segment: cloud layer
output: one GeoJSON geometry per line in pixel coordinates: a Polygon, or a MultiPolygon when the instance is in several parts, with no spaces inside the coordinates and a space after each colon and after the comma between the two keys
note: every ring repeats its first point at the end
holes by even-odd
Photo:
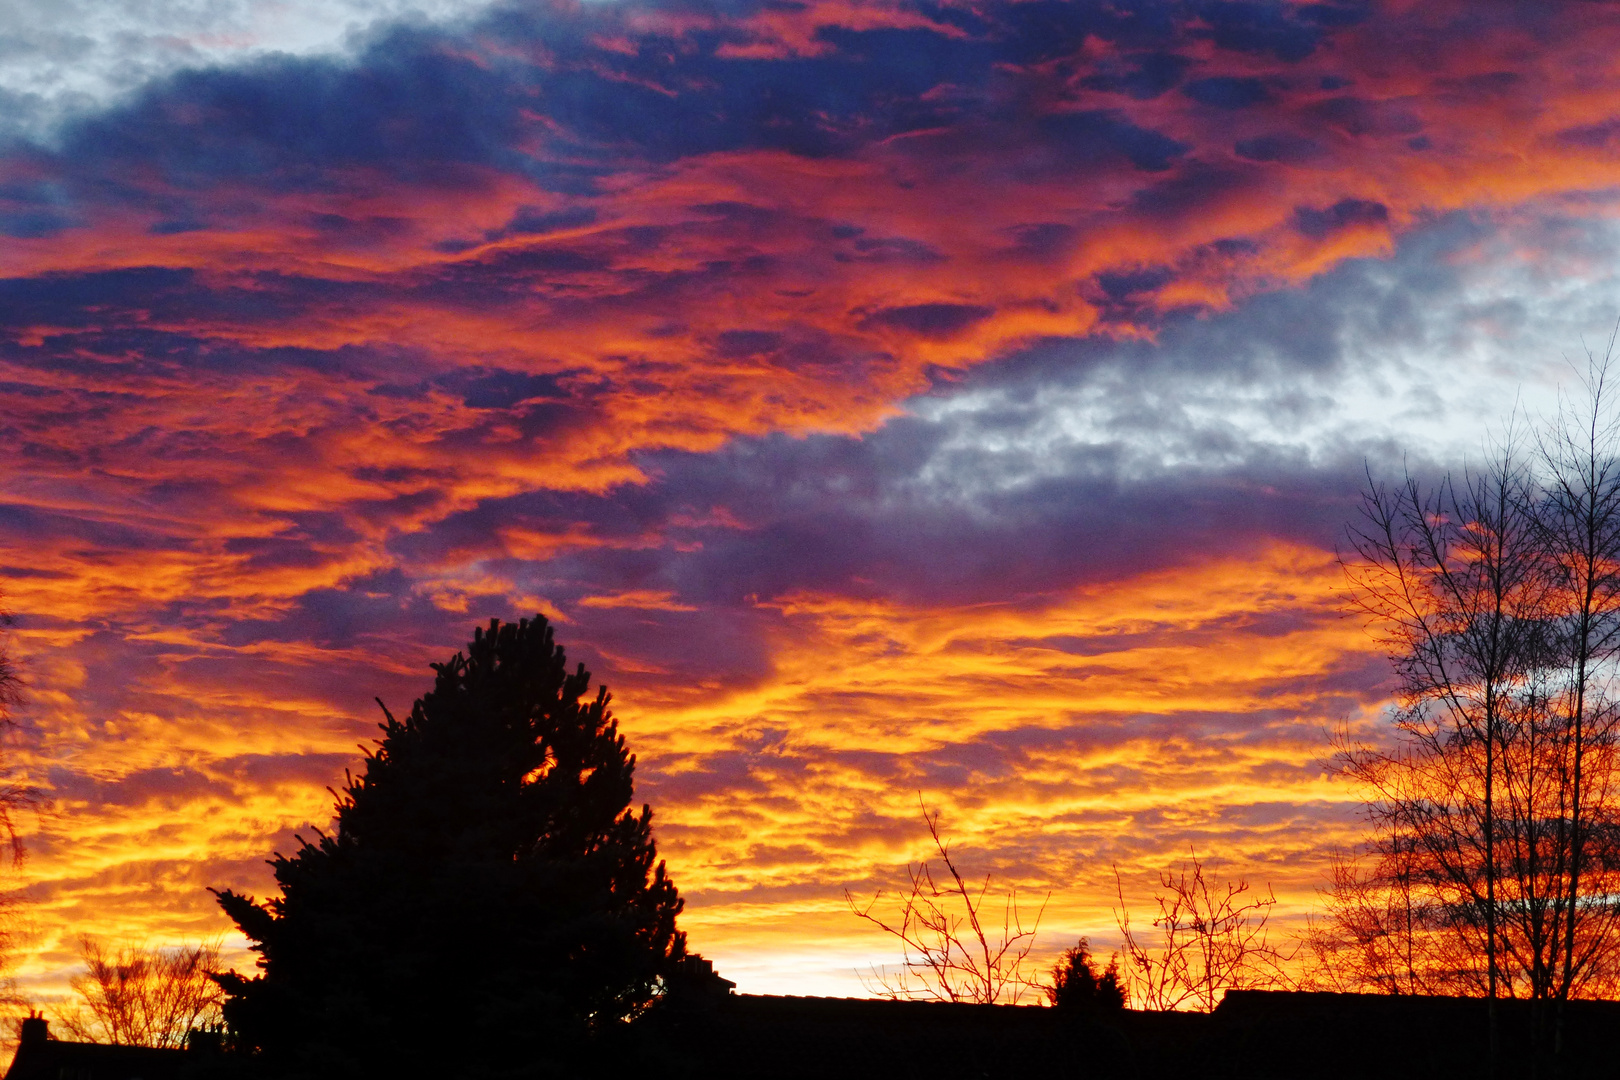
{"type": "Polygon", "coordinates": [[[1544,409],[1570,355],[1614,321],[1618,18],[1597,4],[953,3],[809,3],[530,5],[439,12],[459,21],[381,22],[334,52],[187,53],[111,100],[70,110],[0,152],[0,561],[30,695],[15,756],[54,797],[25,872],[38,932],[24,971],[42,993],[59,986],[81,929],[164,940],[221,929],[204,885],[266,889],[262,857],[329,812],[326,790],[371,734],[373,694],[403,706],[479,620],[543,611],[616,695],[699,948],[748,989],[860,991],[852,967],[885,955],[844,909],[843,889],[872,892],[920,852],[919,791],[979,866],[1053,896],[1051,951],[1082,931],[1107,940],[1110,863],[1139,883],[1191,844],[1275,882],[1292,912],[1309,905],[1329,845],[1355,839],[1351,796],[1322,776],[1323,730],[1376,715],[1383,671],[1358,623],[1342,616],[1333,551],[1365,467],[1455,465],[1514,404],[1544,409]]]}

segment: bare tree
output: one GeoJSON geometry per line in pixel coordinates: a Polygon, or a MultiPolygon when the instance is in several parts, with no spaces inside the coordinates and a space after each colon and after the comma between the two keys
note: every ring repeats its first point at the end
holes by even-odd
{"type": "Polygon", "coordinates": [[[80,1040],[169,1048],[185,1047],[188,1034],[195,1028],[220,1023],[222,993],[213,976],[221,971],[218,942],[160,948],[125,946],[111,952],[89,935],[80,938],[80,953],[87,971],[71,981],[81,1003],[58,1011],[60,1027],[80,1040]]]}
{"type": "Polygon", "coordinates": [[[1563,1053],[1566,1000],[1589,984],[1614,992],[1616,959],[1620,854],[1616,852],[1617,795],[1616,739],[1620,716],[1616,690],[1616,662],[1620,657],[1620,423],[1608,377],[1617,339],[1612,333],[1602,358],[1590,354],[1583,378],[1584,402],[1561,399],[1558,417],[1540,437],[1541,495],[1536,516],[1557,601],[1556,660],[1562,667],[1553,736],[1560,780],[1552,840],[1554,883],[1563,886],[1553,904],[1554,957],[1537,972],[1557,1007],[1553,1050],[1563,1053]]]}
{"type": "MultiPolygon", "coordinates": [[[[22,811],[39,806],[38,791],[19,778],[14,770],[8,767],[0,771],[0,840],[13,867],[23,862],[25,851],[19,828],[18,816],[22,811]]],[[[20,701],[22,684],[8,651],[0,644],[0,733],[10,731],[14,723],[12,711],[20,701]]],[[[0,628],[9,628],[14,620],[10,614],[0,609],[0,628]]]]}
{"type": "MultiPolygon", "coordinates": [[[[12,890],[0,890],[0,1016],[5,1016],[4,1034],[0,1036],[0,1050],[9,1051],[15,1044],[15,1022],[28,1012],[30,1002],[20,991],[12,973],[18,936],[21,932],[18,893],[12,890]]],[[[23,862],[26,853],[20,829],[23,811],[39,809],[41,802],[37,790],[26,782],[15,768],[0,760],[0,853],[0,859],[15,868],[23,862]]],[[[0,639],[0,738],[14,730],[13,710],[21,701],[22,681],[4,643],[0,639]]],[[[8,628],[14,623],[10,614],[0,609],[0,630],[8,628]]]]}
{"type": "Polygon", "coordinates": [[[1355,602],[1368,613],[1397,671],[1396,749],[1341,746],[1340,767],[1371,791],[1370,814],[1388,823],[1379,836],[1405,838],[1422,853],[1423,887],[1438,900],[1436,909],[1485,963],[1483,990],[1489,999],[1491,1059],[1497,1061],[1500,955],[1500,750],[1516,709],[1535,705],[1532,676],[1542,643],[1548,591],[1540,566],[1528,473],[1511,437],[1483,471],[1446,479],[1431,491],[1409,474],[1400,487],[1388,489],[1369,478],[1361,525],[1350,530],[1354,559],[1343,560],[1355,602]]]}
{"type": "Polygon", "coordinates": [[[1123,939],[1126,981],[1130,999],[1138,1007],[1153,1010],[1213,1010],[1227,990],[1288,988],[1293,984],[1288,972],[1295,950],[1272,944],[1267,923],[1276,901],[1269,888],[1264,895],[1251,893],[1248,881],[1222,882],[1207,874],[1196,853],[1175,870],[1163,872],[1155,899],[1160,913],[1151,924],[1157,931],[1157,941],[1140,938],[1132,928],[1121,877],[1115,867],[1117,902],[1115,917],[1123,939]]]}
{"type": "Polygon", "coordinates": [[[890,975],[874,968],[873,980],[882,995],[892,999],[918,999],[980,1003],[1015,1003],[1027,992],[1041,989],[1038,980],[1024,971],[1049,894],[1026,930],[1022,923],[1015,886],[1000,898],[999,926],[995,925],[995,898],[989,896],[990,874],[976,887],[970,886],[956,865],[939,830],[939,813],[922,806],[923,817],[944,872],[938,879],[928,862],[908,866],[910,890],[900,898],[898,914],[886,916],[873,913],[884,894],[881,890],[862,907],[846,889],[845,898],[854,914],[900,940],[903,960],[898,970],[890,975]]]}
{"type": "Polygon", "coordinates": [[[1534,454],[1510,433],[1483,468],[1427,486],[1409,475],[1394,489],[1369,479],[1362,522],[1351,530],[1352,557],[1343,560],[1355,601],[1368,614],[1396,669],[1397,698],[1388,737],[1368,745],[1340,739],[1336,764],[1365,790],[1371,836],[1359,860],[1338,872],[1316,952],[1335,950],[1374,986],[1403,992],[1445,989],[1489,997],[1492,1061],[1499,1060],[1498,997],[1531,998],[1535,1045],[1542,1045],[1546,1001],[1558,1002],[1553,1049],[1562,1049],[1562,1001],[1615,988],[1620,971],[1620,696],[1615,691],[1620,648],[1620,430],[1606,382],[1608,355],[1589,364],[1584,405],[1569,404],[1533,438],[1534,454]]]}
{"type": "Polygon", "coordinates": [[[1323,892],[1324,911],[1321,917],[1313,917],[1303,937],[1308,964],[1302,974],[1302,983],[1312,989],[1359,993],[1464,995],[1480,993],[1477,958],[1454,934],[1447,933],[1444,914],[1434,895],[1421,886],[1417,850],[1396,835],[1369,847],[1377,858],[1336,856],[1333,862],[1331,887],[1323,892]]]}

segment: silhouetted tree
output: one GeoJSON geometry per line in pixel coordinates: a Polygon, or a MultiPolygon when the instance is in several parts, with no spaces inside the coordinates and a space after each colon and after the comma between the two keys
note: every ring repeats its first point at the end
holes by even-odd
{"type": "Polygon", "coordinates": [[[335,830],[271,862],[283,894],[262,905],[232,891],[218,892],[220,902],[260,954],[258,977],[223,976],[226,1016],[240,1044],[276,1064],[320,1075],[563,1075],[599,1071],[578,1063],[582,1048],[647,1008],[686,956],[684,935],[674,925],[683,904],[655,853],[649,808],[631,811],[633,759],[609,714],[606,688],[587,700],[589,676],[582,664],[571,674],[544,618],[478,630],[467,652],[435,666],[436,683],[402,722],[385,709],[384,737],[337,799],[335,830]]]}
{"type": "MultiPolygon", "coordinates": [[[[18,778],[14,770],[6,768],[0,781],[0,838],[3,838],[9,859],[14,866],[22,861],[25,853],[21,835],[18,830],[17,814],[25,809],[38,807],[38,790],[18,778]]],[[[12,710],[20,701],[22,684],[6,648],[0,643],[0,732],[9,731],[13,724],[12,710]]],[[[0,628],[11,627],[14,618],[8,613],[0,610],[0,628]]]]}
{"type": "Polygon", "coordinates": [[[1052,970],[1050,983],[1044,989],[1049,1003],[1058,1009],[1092,1012],[1105,1012],[1123,1009],[1126,1001],[1125,989],[1121,983],[1117,957],[1111,957],[1107,967],[1099,973],[1089,947],[1088,939],[1081,937],[1076,945],[1067,950],[1052,970]]]}
{"type": "Polygon", "coordinates": [[[948,878],[937,882],[927,861],[908,867],[911,890],[902,897],[897,915],[873,914],[883,896],[881,891],[862,907],[846,889],[846,901],[854,914],[898,939],[902,947],[902,964],[894,974],[873,973],[879,992],[889,998],[981,1003],[1016,1003],[1025,992],[1039,985],[1024,969],[1045,907],[1045,899],[1027,931],[1022,925],[1015,887],[1002,898],[999,929],[992,922],[996,913],[985,903],[991,877],[987,874],[977,888],[970,886],[957,867],[940,833],[937,813],[921,808],[930,837],[948,878]]]}
{"type": "Polygon", "coordinates": [[[1419,854],[1411,841],[1385,833],[1367,847],[1380,853],[1373,859],[1334,856],[1329,889],[1323,891],[1324,909],[1319,918],[1313,916],[1304,936],[1309,962],[1305,979],[1310,988],[1334,992],[1427,995],[1473,994],[1478,992],[1477,965],[1467,942],[1443,931],[1445,920],[1433,893],[1423,886],[1419,854]]]}
{"type": "Polygon", "coordinates": [[[72,980],[72,987],[81,999],[79,1005],[55,1009],[61,1028],[77,1040],[166,1048],[184,1048],[191,1029],[218,1024],[223,994],[215,978],[220,972],[218,943],[158,948],[124,946],[111,953],[91,935],[80,938],[80,953],[87,971],[72,980]]]}
{"type": "Polygon", "coordinates": [[[1397,487],[1369,481],[1362,522],[1350,531],[1354,556],[1344,561],[1356,598],[1390,653],[1398,678],[1392,737],[1365,746],[1341,741],[1339,767],[1364,787],[1371,830],[1361,865],[1337,873],[1327,929],[1353,945],[1348,955],[1384,988],[1475,992],[1490,998],[1492,1062],[1499,1060],[1497,997],[1530,997],[1538,1042],[1546,1036],[1543,1003],[1563,1001],[1620,987],[1620,698],[1615,677],[1620,654],[1620,428],[1605,358],[1590,361],[1584,404],[1564,403],[1531,444],[1510,434],[1482,468],[1427,485],[1408,475],[1397,487]]]}
{"type": "MultiPolygon", "coordinates": [[[[30,1002],[19,990],[11,971],[14,963],[19,894],[12,889],[0,890],[0,1014],[6,1021],[0,1028],[0,1058],[7,1054],[15,1044],[17,1025],[30,1007],[30,1002]]],[[[0,760],[0,853],[0,859],[15,868],[24,860],[25,850],[18,819],[22,812],[39,807],[38,791],[25,780],[15,768],[0,760]]],[[[10,733],[14,725],[13,710],[20,702],[22,683],[3,640],[0,638],[0,736],[10,733]]],[[[12,626],[12,616],[0,610],[0,630],[12,626]]]]}
{"type": "Polygon", "coordinates": [[[1511,440],[1485,467],[1427,489],[1411,475],[1396,489],[1370,482],[1364,503],[1364,522],[1350,533],[1356,558],[1344,562],[1357,604],[1370,614],[1399,677],[1396,747],[1346,748],[1339,758],[1344,771],[1375,794],[1368,803],[1378,841],[1403,845],[1431,906],[1470,953],[1484,959],[1479,988],[1489,1000],[1491,1061],[1498,1060],[1498,1000],[1502,985],[1502,747],[1536,703],[1536,654],[1541,648],[1549,588],[1540,570],[1529,473],[1511,440]]]}
{"type": "Polygon", "coordinates": [[[1269,888],[1264,896],[1251,893],[1247,880],[1220,881],[1207,874],[1202,862],[1194,852],[1176,872],[1165,871],[1160,877],[1161,891],[1154,897],[1160,913],[1151,924],[1158,932],[1156,941],[1139,937],[1132,929],[1121,879],[1115,869],[1119,908],[1114,912],[1123,940],[1128,995],[1139,1008],[1155,1010],[1191,1009],[1213,1011],[1228,989],[1287,989],[1294,984],[1289,972],[1295,949],[1276,946],[1270,940],[1268,924],[1270,909],[1277,903],[1269,888]]]}

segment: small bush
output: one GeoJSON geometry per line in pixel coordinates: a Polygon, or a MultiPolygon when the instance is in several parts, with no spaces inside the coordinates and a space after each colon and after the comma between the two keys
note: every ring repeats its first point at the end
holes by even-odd
{"type": "Polygon", "coordinates": [[[1117,957],[1111,957],[1107,967],[1099,974],[1087,939],[1082,937],[1074,947],[1068,949],[1052,970],[1052,983],[1044,988],[1048,1000],[1054,1007],[1067,1010],[1110,1011],[1122,1009],[1126,1001],[1125,991],[1119,977],[1117,957]]]}

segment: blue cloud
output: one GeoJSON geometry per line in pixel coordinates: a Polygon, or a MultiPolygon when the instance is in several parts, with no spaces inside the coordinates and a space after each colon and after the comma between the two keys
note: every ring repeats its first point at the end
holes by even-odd
{"type": "Polygon", "coordinates": [[[881,309],[863,318],[862,325],[904,330],[924,337],[935,338],[953,337],[993,314],[993,308],[977,305],[946,303],[926,303],[881,309]]]}
{"type": "MultiPolygon", "coordinates": [[[[527,176],[554,191],[588,198],[618,171],[705,153],[755,148],[815,157],[847,155],[895,135],[948,130],[989,152],[1041,147],[1063,169],[1122,158],[1145,172],[1168,169],[1188,148],[1105,108],[1056,112],[1031,128],[1029,103],[1053,89],[1041,65],[1058,58],[1071,65],[1089,37],[1113,42],[1121,52],[1077,81],[1095,92],[1148,100],[1179,84],[1189,63],[1180,50],[1207,36],[1221,49],[1270,54],[1287,63],[1304,58],[1337,28],[1361,17],[1358,6],[1151,0],[1120,6],[1031,1],[973,10],[923,4],[946,29],[820,27],[820,54],[761,60],[724,51],[755,43],[741,18],[763,5],[735,4],[718,22],[672,34],[635,24],[636,11],[680,13],[680,2],[640,4],[499,9],[461,28],[400,27],[375,36],[353,58],[268,56],[236,67],[184,70],[149,85],[113,108],[65,122],[52,148],[30,152],[61,181],[51,188],[0,194],[0,230],[17,237],[48,236],[75,223],[74,203],[117,200],[154,210],[158,235],[228,225],[228,219],[189,196],[225,182],[271,191],[330,191],[358,181],[345,170],[385,170],[394,181],[432,183],[468,167],[490,167],[527,176]],[[628,48],[601,45],[608,38],[630,42],[628,48]]],[[[521,212],[482,239],[537,235],[594,221],[591,206],[521,212]]],[[[1260,103],[1268,93],[1257,80],[1212,76],[1182,87],[1193,98],[1225,109],[1260,103]]],[[[1325,119],[1354,128],[1399,121],[1370,119],[1370,105],[1347,99],[1320,107],[1325,119]]],[[[386,220],[325,222],[332,229],[386,230],[386,220]]],[[[467,250],[476,237],[441,239],[442,251],[467,250]]]]}
{"type": "Polygon", "coordinates": [[[1273,96],[1263,80],[1255,78],[1243,78],[1222,76],[1201,79],[1188,82],[1181,87],[1181,92],[1199,103],[1218,108],[1235,110],[1273,101],[1273,96]]]}
{"type": "Polygon", "coordinates": [[[1321,144],[1310,138],[1286,132],[1279,132],[1236,141],[1234,151],[1239,157],[1256,162],[1278,162],[1286,164],[1304,164],[1321,159],[1326,152],[1321,144]]]}
{"type": "Polygon", "coordinates": [[[1131,55],[1125,63],[1104,62],[1103,71],[1081,78],[1081,85],[1089,89],[1123,94],[1137,100],[1151,100],[1160,96],[1179,83],[1183,74],[1192,62],[1185,57],[1172,53],[1155,52],[1131,55]]]}
{"type": "Polygon", "coordinates": [[[1388,208],[1379,202],[1349,198],[1340,201],[1324,209],[1297,207],[1294,216],[1295,227],[1304,235],[1312,239],[1321,239],[1339,230],[1355,225],[1385,225],[1389,220],[1388,208]]]}

